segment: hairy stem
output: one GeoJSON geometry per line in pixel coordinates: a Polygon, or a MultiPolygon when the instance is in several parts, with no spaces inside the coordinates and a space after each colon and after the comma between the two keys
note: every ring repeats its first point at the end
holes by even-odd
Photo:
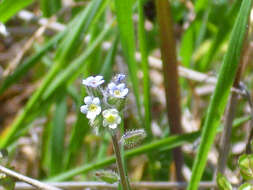
{"type": "Polygon", "coordinates": [[[112,133],[112,140],[115,154],[117,166],[120,177],[120,179],[122,186],[123,190],[129,190],[131,189],[129,183],[126,172],[123,165],[121,153],[116,133],[112,133]]]}

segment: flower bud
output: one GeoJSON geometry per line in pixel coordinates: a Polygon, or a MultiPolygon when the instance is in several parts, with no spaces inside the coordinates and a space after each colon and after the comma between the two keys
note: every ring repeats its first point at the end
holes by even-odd
{"type": "Polygon", "coordinates": [[[228,180],[227,180],[225,176],[224,176],[220,173],[218,173],[216,180],[219,190],[232,190],[232,186],[228,180]]]}
{"type": "Polygon", "coordinates": [[[253,190],[253,186],[252,185],[248,183],[245,183],[241,185],[238,190],[253,190]]]}
{"type": "Polygon", "coordinates": [[[245,180],[252,180],[253,178],[253,154],[249,154],[251,155],[242,155],[239,159],[239,164],[240,172],[242,176],[245,180]]]}
{"type": "Polygon", "coordinates": [[[117,182],[119,181],[119,177],[118,174],[113,171],[109,170],[99,170],[101,171],[96,171],[95,176],[101,180],[108,183],[112,184],[117,182]]]}
{"type": "Polygon", "coordinates": [[[121,138],[120,142],[123,143],[124,143],[124,145],[128,147],[132,147],[139,143],[146,137],[146,133],[144,129],[139,129],[137,130],[127,131],[121,138]]]}

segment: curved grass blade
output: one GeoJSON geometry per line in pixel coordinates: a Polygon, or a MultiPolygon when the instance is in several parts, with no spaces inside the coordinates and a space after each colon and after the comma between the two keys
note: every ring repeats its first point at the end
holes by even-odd
{"type": "Polygon", "coordinates": [[[216,130],[222,117],[235,76],[239,62],[245,37],[248,20],[252,4],[252,0],[243,0],[242,4],[232,32],[228,48],[227,54],[225,55],[223,63],[218,77],[218,81],[208,109],[207,117],[204,124],[202,133],[200,146],[198,150],[197,156],[194,162],[192,174],[190,182],[187,189],[190,190],[194,190],[198,189],[198,185],[200,181],[206,164],[207,158],[208,153],[214,140],[216,134],[216,130]]]}

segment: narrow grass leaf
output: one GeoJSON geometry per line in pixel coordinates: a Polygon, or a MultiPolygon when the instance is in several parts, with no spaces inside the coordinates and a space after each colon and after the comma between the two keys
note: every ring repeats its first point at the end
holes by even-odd
{"type": "Polygon", "coordinates": [[[13,16],[20,10],[31,4],[35,0],[2,0],[0,3],[0,22],[4,23],[10,19],[13,16]]]}
{"type": "Polygon", "coordinates": [[[149,70],[148,57],[147,46],[145,30],[144,24],[144,20],[143,5],[141,0],[138,0],[138,14],[139,18],[138,27],[138,35],[140,50],[141,56],[141,60],[143,76],[143,88],[144,106],[145,114],[144,118],[145,124],[145,128],[148,135],[148,137],[151,137],[152,136],[151,125],[151,113],[150,109],[151,105],[150,106],[151,101],[150,92],[150,85],[149,70]]]}
{"type": "Polygon", "coordinates": [[[218,77],[218,81],[208,109],[207,117],[204,124],[202,133],[200,146],[198,150],[197,156],[194,162],[192,174],[190,182],[187,189],[190,190],[197,190],[200,181],[206,164],[207,158],[208,153],[214,140],[216,134],[216,130],[222,117],[235,76],[239,62],[245,36],[247,28],[248,19],[250,12],[252,4],[252,0],[243,0],[241,7],[232,32],[228,48],[227,54],[226,54],[218,77]]]}
{"type": "Polygon", "coordinates": [[[124,54],[125,59],[128,65],[129,72],[130,78],[133,88],[133,92],[135,96],[136,102],[139,118],[142,121],[141,107],[139,93],[138,89],[139,89],[139,81],[137,76],[138,70],[137,64],[135,58],[135,52],[136,50],[135,43],[134,26],[132,17],[133,1],[134,0],[125,1],[119,0],[115,0],[116,13],[118,25],[120,36],[121,44],[124,54]]]}
{"type": "Polygon", "coordinates": [[[58,95],[56,99],[56,102],[54,114],[50,136],[51,136],[50,141],[50,147],[51,155],[49,168],[50,174],[48,175],[52,176],[55,175],[59,173],[63,170],[63,158],[65,151],[64,145],[65,133],[65,121],[67,113],[67,109],[66,94],[63,89],[58,95]]]}

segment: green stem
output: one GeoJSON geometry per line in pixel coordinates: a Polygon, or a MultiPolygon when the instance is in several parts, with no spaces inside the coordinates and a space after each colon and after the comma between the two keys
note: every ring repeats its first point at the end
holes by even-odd
{"type": "Polygon", "coordinates": [[[122,186],[123,190],[129,190],[131,189],[129,183],[126,173],[126,170],[125,170],[123,165],[121,153],[116,133],[112,133],[112,140],[115,154],[116,160],[118,171],[120,175],[120,179],[122,186]]]}

